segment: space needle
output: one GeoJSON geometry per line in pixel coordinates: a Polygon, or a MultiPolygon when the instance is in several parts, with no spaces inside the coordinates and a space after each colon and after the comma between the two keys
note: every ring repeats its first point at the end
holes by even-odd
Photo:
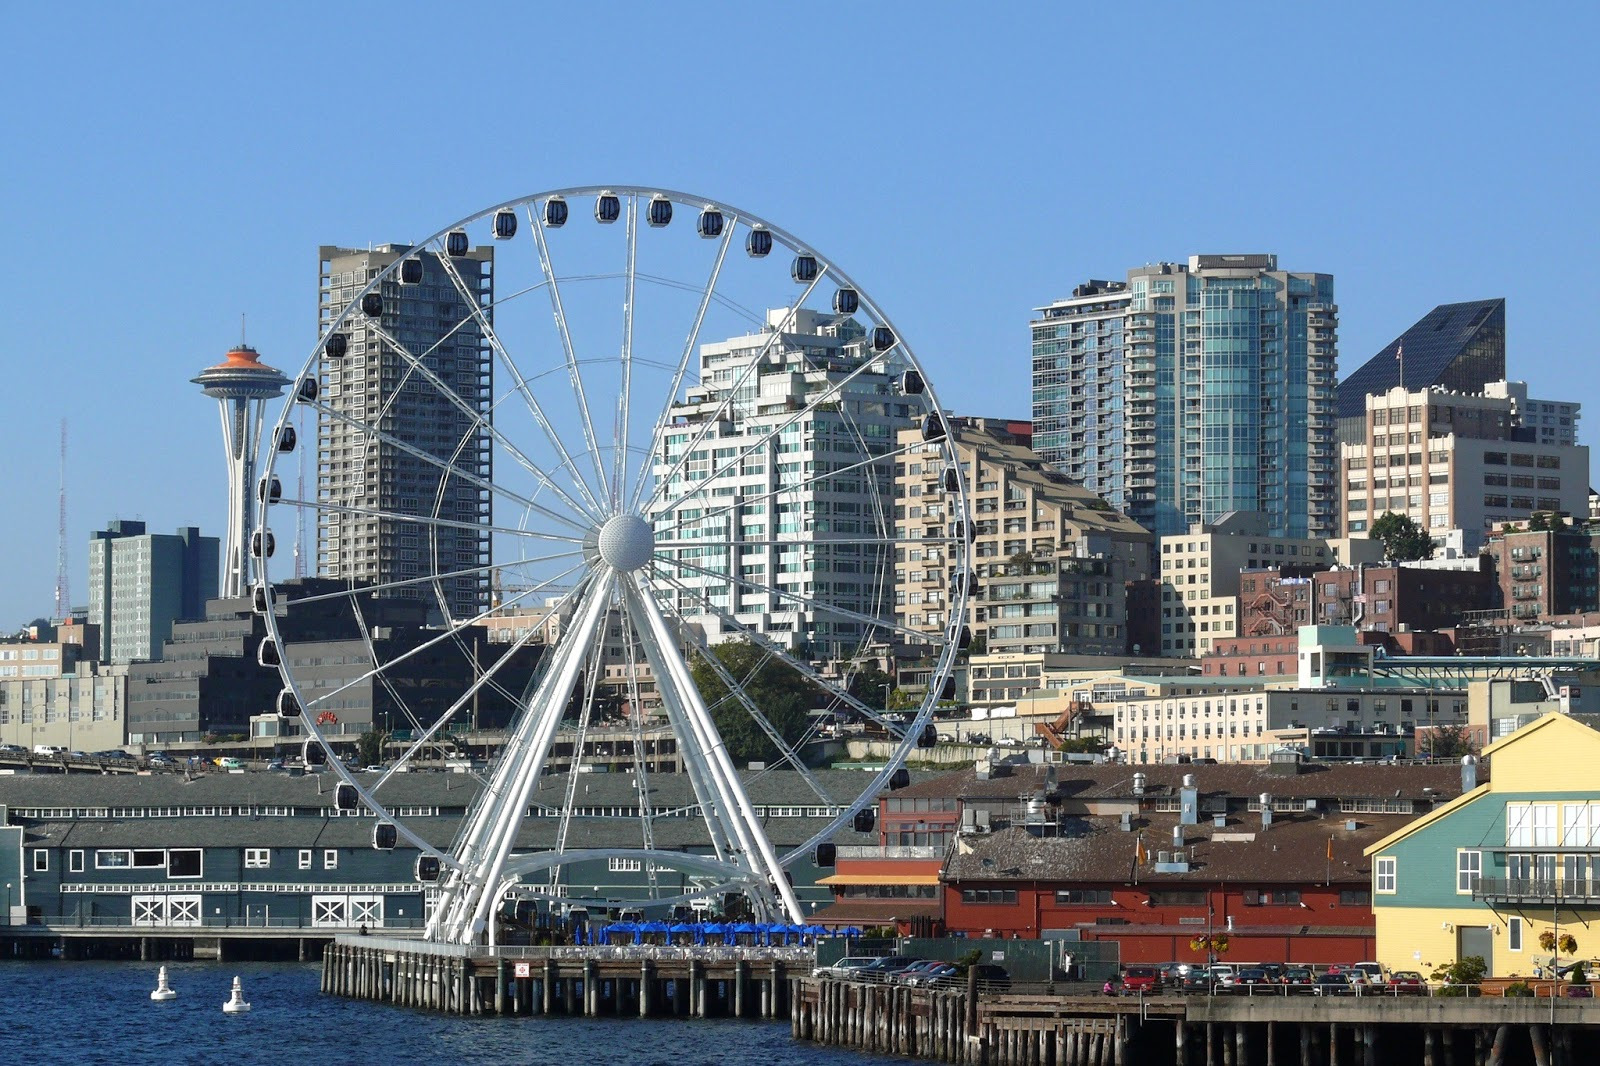
{"type": "Polygon", "coordinates": [[[262,431],[265,401],[281,396],[290,380],[277,369],[261,363],[257,351],[241,343],[228,352],[224,361],[205,370],[191,381],[202,386],[205,394],[219,401],[228,468],[229,502],[221,597],[229,598],[248,596],[251,588],[250,540],[254,524],[257,458],[262,431]]]}

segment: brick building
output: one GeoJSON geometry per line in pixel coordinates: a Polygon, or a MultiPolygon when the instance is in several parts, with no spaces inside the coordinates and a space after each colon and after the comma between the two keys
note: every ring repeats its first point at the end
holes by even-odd
{"type": "Polygon", "coordinates": [[[1085,940],[1117,940],[1123,962],[1204,961],[1205,952],[1189,946],[1201,934],[1224,934],[1230,942],[1229,960],[1332,963],[1371,958],[1375,940],[1370,866],[1362,851],[1461,792],[1456,766],[1327,766],[1294,762],[1269,766],[1117,767],[1065,767],[1056,783],[1041,772],[1017,771],[1013,792],[1036,786],[1046,792],[1036,817],[964,835],[945,861],[941,882],[944,922],[951,933],[1032,938],[1053,930],[1074,930],[1085,940]]]}
{"type": "Polygon", "coordinates": [[[1600,555],[1600,527],[1563,523],[1559,528],[1543,530],[1519,529],[1491,534],[1483,551],[1493,562],[1501,602],[1512,621],[1546,620],[1558,615],[1579,614],[1600,609],[1600,583],[1597,579],[1597,559],[1600,555]]]}

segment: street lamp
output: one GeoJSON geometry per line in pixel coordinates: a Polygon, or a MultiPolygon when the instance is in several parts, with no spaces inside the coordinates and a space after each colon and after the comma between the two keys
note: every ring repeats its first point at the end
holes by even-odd
{"type": "Polygon", "coordinates": [[[5,918],[5,924],[8,926],[12,924],[12,883],[5,883],[7,903],[5,918]]]}

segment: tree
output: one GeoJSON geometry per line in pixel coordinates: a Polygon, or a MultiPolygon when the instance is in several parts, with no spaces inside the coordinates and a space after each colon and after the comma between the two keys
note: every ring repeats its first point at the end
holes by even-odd
{"type": "MultiPolygon", "coordinates": [[[[796,744],[809,725],[808,711],[825,703],[825,692],[777,656],[748,640],[730,640],[714,646],[710,652],[788,746],[796,744]]],[[[702,652],[694,653],[691,674],[734,763],[775,760],[780,751],[750,713],[743,701],[731,691],[702,652]]]]}
{"type": "Polygon", "coordinates": [[[1103,737],[1093,736],[1065,737],[1061,743],[1058,750],[1065,753],[1080,753],[1101,754],[1105,752],[1108,746],[1107,742],[1103,737]]]}
{"type": "Polygon", "coordinates": [[[1474,955],[1465,957],[1457,961],[1439,966],[1430,976],[1431,981],[1440,982],[1445,986],[1438,994],[1442,996],[1462,997],[1468,995],[1468,987],[1479,985],[1487,974],[1487,963],[1483,957],[1474,955]]]}
{"type": "Polygon", "coordinates": [[[1467,755],[1474,755],[1478,753],[1478,745],[1469,728],[1462,724],[1446,724],[1418,731],[1419,748],[1421,744],[1421,738],[1426,736],[1426,754],[1432,758],[1452,759],[1467,755]]]}
{"type": "Polygon", "coordinates": [[[1535,511],[1530,515],[1527,527],[1528,531],[1548,531],[1554,528],[1552,520],[1554,516],[1548,512],[1542,511],[1535,511]]]}
{"type": "Polygon", "coordinates": [[[888,700],[891,705],[894,701],[895,678],[878,667],[876,663],[868,663],[849,675],[846,687],[847,693],[869,707],[880,707],[884,705],[886,688],[891,691],[888,700]]]}
{"type": "Polygon", "coordinates": [[[386,736],[382,733],[373,731],[360,734],[357,741],[357,748],[358,756],[362,765],[371,766],[380,764],[383,760],[383,747],[386,736]]]}
{"type": "Polygon", "coordinates": [[[1369,532],[1370,537],[1383,543],[1387,558],[1395,562],[1405,562],[1430,559],[1434,551],[1433,542],[1426,529],[1409,517],[1390,511],[1373,522],[1369,532]]]}

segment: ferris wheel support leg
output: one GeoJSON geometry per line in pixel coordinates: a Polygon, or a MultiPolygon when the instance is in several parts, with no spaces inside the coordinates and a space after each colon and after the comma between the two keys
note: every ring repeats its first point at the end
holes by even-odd
{"type": "MultiPolygon", "coordinates": [[[[708,776],[716,786],[717,800],[723,805],[755,874],[769,881],[791,922],[801,924],[804,916],[783,869],[739,781],[727,751],[682,657],[668,652],[674,641],[662,612],[649,591],[638,584],[641,579],[636,575],[633,583],[625,584],[624,591],[637,615],[647,623],[646,653],[666,667],[657,677],[658,686],[672,685],[698,745],[690,754],[704,761],[708,776]]],[[[703,803],[712,797],[702,797],[703,803]]]]}
{"type": "Polygon", "coordinates": [[[462,943],[472,943],[484,929],[495,900],[494,891],[526,811],[530,795],[541,774],[561,718],[590,648],[594,644],[615,584],[609,574],[596,579],[578,607],[572,627],[555,648],[551,664],[505,748],[500,767],[480,800],[485,805],[475,816],[471,835],[461,841],[457,856],[463,867],[451,912],[439,928],[444,939],[462,943]]]}

